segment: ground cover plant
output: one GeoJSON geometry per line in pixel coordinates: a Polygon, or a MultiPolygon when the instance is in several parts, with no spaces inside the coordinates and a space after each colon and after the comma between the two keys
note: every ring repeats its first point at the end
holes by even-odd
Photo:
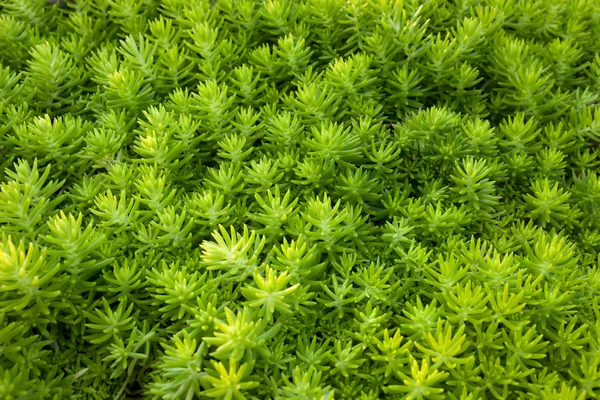
{"type": "Polygon", "coordinates": [[[593,0],[215,0],[4,0],[0,8],[0,399],[575,399],[600,398],[600,151],[600,2],[593,0]]]}

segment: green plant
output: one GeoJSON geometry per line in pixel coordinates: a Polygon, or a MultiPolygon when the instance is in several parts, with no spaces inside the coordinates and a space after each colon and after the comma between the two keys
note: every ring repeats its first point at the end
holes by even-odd
{"type": "Polygon", "coordinates": [[[0,6],[0,397],[4,399],[479,399],[600,399],[600,71],[600,2],[593,0],[91,0],[5,0],[0,6]]]}

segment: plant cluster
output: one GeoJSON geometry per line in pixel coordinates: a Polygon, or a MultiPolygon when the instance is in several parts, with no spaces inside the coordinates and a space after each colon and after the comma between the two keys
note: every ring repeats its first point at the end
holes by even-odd
{"type": "Polygon", "coordinates": [[[600,87],[600,2],[593,0],[171,0],[3,0],[0,6],[0,393],[2,399],[419,399],[538,399],[575,400],[600,398],[600,87]]]}

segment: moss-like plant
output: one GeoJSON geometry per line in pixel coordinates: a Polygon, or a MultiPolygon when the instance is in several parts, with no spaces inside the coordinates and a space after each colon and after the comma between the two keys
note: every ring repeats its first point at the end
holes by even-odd
{"type": "Polygon", "coordinates": [[[600,1],[584,0],[6,0],[0,3],[0,399],[303,399],[600,399],[600,1]]]}

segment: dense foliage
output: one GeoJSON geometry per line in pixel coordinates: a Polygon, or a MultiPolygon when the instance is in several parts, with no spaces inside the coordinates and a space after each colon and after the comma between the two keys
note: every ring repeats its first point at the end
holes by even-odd
{"type": "Polygon", "coordinates": [[[600,2],[594,0],[88,0],[2,0],[0,12],[0,399],[557,399],[600,398],[600,107],[600,2]]]}

